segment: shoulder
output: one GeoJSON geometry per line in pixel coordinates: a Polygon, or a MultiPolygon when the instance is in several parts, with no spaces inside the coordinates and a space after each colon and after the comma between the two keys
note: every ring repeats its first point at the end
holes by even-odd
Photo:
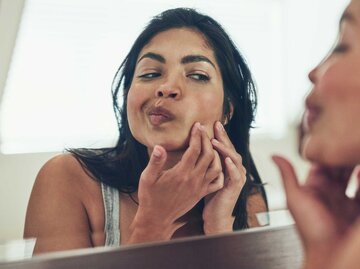
{"type": "Polygon", "coordinates": [[[77,176],[81,175],[85,172],[80,163],[72,154],[67,153],[65,154],[58,155],[47,161],[40,170],[38,174],[38,178],[41,178],[49,176],[56,178],[60,177],[63,178],[62,176],[77,176]]]}
{"type": "Polygon", "coordinates": [[[58,185],[61,187],[72,186],[72,189],[76,185],[88,184],[89,182],[94,181],[89,174],[77,159],[73,155],[69,153],[58,155],[52,158],[45,163],[39,171],[35,181],[35,185],[41,184],[42,185],[58,185]]]}
{"type": "Polygon", "coordinates": [[[40,196],[45,195],[54,198],[61,196],[59,199],[66,197],[71,200],[77,200],[83,204],[87,204],[89,193],[95,194],[99,188],[99,183],[95,181],[76,158],[71,153],[66,153],[54,157],[45,163],[38,173],[33,188],[32,196],[35,194],[40,196]]]}
{"type": "Polygon", "coordinates": [[[83,197],[82,193],[91,187],[91,185],[95,183],[85,171],[84,169],[77,159],[71,154],[66,153],[54,157],[46,162],[39,171],[35,181],[31,195],[30,200],[43,200],[50,199],[54,201],[58,200],[60,204],[60,201],[74,203],[83,203],[83,197]]]}
{"type": "Polygon", "coordinates": [[[61,154],[47,161],[40,170],[36,178],[32,191],[28,205],[25,224],[24,237],[31,237],[54,238],[50,244],[44,240],[37,247],[36,251],[69,249],[77,247],[86,247],[91,245],[88,237],[90,229],[86,207],[87,202],[86,200],[87,194],[97,188],[97,183],[89,177],[75,157],[70,154],[61,154]],[[73,237],[76,233],[77,237],[73,237]]]}

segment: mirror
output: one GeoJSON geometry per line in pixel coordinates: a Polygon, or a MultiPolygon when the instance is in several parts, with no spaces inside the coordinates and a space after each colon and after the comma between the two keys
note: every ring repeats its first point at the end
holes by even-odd
{"type": "Polygon", "coordinates": [[[301,268],[303,254],[300,241],[293,225],[276,229],[239,231],[227,235],[203,237],[193,237],[152,244],[143,244],[135,246],[127,246],[119,248],[102,248],[70,251],[58,253],[46,254],[38,256],[34,259],[17,262],[9,262],[3,266],[0,261],[0,267],[4,269],[20,269],[47,268],[51,269],[64,268],[87,268],[91,269],[100,268],[132,268],[136,269],[149,268],[195,268],[263,268],[274,269],[301,268]],[[252,256],[256,251],[256,259],[252,256]]]}
{"type": "MultiPolygon", "coordinates": [[[[78,0],[49,2],[42,0],[0,0],[0,40],[7,40],[6,46],[1,46],[0,58],[2,62],[0,71],[1,135],[2,152],[0,156],[0,169],[1,173],[0,204],[1,220],[0,240],[5,241],[14,240],[22,238],[26,207],[34,180],[41,166],[49,159],[62,151],[64,145],[93,146],[94,141],[103,139],[105,144],[116,139],[116,127],[110,101],[110,83],[117,67],[121,62],[139,32],[151,17],[168,8],[178,6],[187,6],[196,7],[218,20],[225,27],[247,59],[258,86],[259,98],[258,116],[252,136],[251,149],[262,179],[266,182],[270,209],[277,210],[285,208],[284,197],[276,169],[270,159],[270,155],[275,152],[289,156],[294,161],[302,174],[306,173],[306,164],[297,156],[296,139],[296,125],[302,110],[302,101],[310,85],[307,81],[306,74],[327,52],[326,48],[330,48],[336,36],[337,19],[348,1],[338,1],[319,0],[315,5],[312,0],[300,1],[285,0],[281,1],[258,0],[226,1],[217,4],[206,1],[160,1],[86,1],[78,0]],[[95,84],[94,91],[88,91],[88,101],[83,108],[79,109],[80,102],[68,102],[68,96],[83,97],[83,94],[61,84],[64,89],[62,94],[55,94],[55,98],[49,98],[50,105],[39,108],[40,118],[40,122],[30,122],[30,109],[35,101],[52,95],[48,88],[26,87],[19,83],[27,80],[34,82],[41,66],[26,68],[26,73],[34,72],[34,76],[29,78],[15,75],[23,73],[15,68],[27,64],[29,59],[18,51],[27,47],[34,50],[38,63],[52,63],[41,70],[54,68],[55,59],[41,59],[48,51],[39,52],[34,44],[23,43],[25,39],[34,41],[38,36],[28,36],[35,32],[41,34],[40,29],[50,36],[40,36],[45,44],[56,44],[50,42],[66,36],[61,28],[67,19],[60,16],[71,15],[76,17],[87,12],[95,16],[92,21],[84,21],[78,28],[77,36],[86,36],[84,40],[77,39],[82,47],[91,38],[97,38],[74,59],[78,61],[83,60],[77,68],[87,67],[89,73],[78,72],[88,80],[86,85],[95,84]],[[63,19],[56,25],[60,28],[44,29],[47,23],[31,20],[34,16],[33,12],[46,12],[46,7],[54,14],[43,13],[43,20],[49,22],[53,19],[63,19]],[[102,126],[103,133],[95,133],[94,137],[85,138],[85,145],[78,142],[85,134],[93,131],[84,126],[102,126]],[[57,132],[48,134],[47,143],[44,137],[37,137],[35,132],[41,125],[57,132]],[[78,117],[74,123],[69,124],[71,116],[61,116],[64,107],[78,117]],[[75,138],[58,145],[62,131],[75,138]],[[109,125],[104,125],[104,119],[89,112],[99,105],[97,112],[108,118],[109,125]],[[13,133],[8,130],[16,130],[15,123],[27,128],[13,133]],[[269,101],[272,94],[281,103],[274,103],[269,101]],[[86,58],[87,53],[97,52],[96,57],[86,58]],[[91,24],[93,32],[86,32],[86,24],[91,24]],[[327,14],[319,13],[325,5],[327,9],[327,14]],[[84,133],[71,133],[78,128],[84,133]],[[20,107],[26,107],[23,113],[18,112],[20,107]],[[29,29],[25,23],[34,23],[29,29]],[[26,92],[13,92],[25,88],[26,92]],[[72,5],[70,10],[66,10],[67,5],[72,5]],[[95,76],[97,71],[104,76],[95,76]],[[104,99],[103,106],[98,104],[104,99]],[[13,118],[6,118],[10,113],[13,118]],[[92,62],[97,65],[89,67],[92,62]],[[56,120],[47,121],[49,117],[56,120]],[[53,127],[51,122],[57,122],[53,127]],[[26,139],[33,139],[30,143],[26,139]]],[[[70,70],[63,80],[67,82],[76,71],[70,70]]],[[[76,21],[73,25],[65,25],[65,29],[72,29],[76,33],[76,21]]],[[[60,73],[46,73],[51,75],[60,73]]]]}

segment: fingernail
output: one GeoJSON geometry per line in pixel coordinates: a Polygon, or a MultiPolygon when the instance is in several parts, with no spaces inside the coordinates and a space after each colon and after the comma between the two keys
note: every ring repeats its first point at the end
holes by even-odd
{"type": "Polygon", "coordinates": [[[193,127],[192,130],[192,134],[195,134],[199,129],[200,131],[200,123],[198,122],[196,122],[193,127]]]}
{"type": "Polygon", "coordinates": [[[157,158],[160,158],[162,154],[162,153],[158,146],[156,145],[153,150],[153,156],[157,158]]]}
{"type": "Polygon", "coordinates": [[[278,157],[273,155],[274,156],[271,156],[272,161],[277,165],[278,165],[278,157]]]}
{"type": "Polygon", "coordinates": [[[223,131],[224,129],[223,125],[218,121],[216,124],[216,127],[219,131],[223,131]]]}
{"type": "Polygon", "coordinates": [[[219,144],[219,141],[218,140],[214,138],[214,139],[211,140],[212,144],[217,144],[215,145],[219,144]]]}
{"type": "Polygon", "coordinates": [[[231,158],[230,157],[226,157],[225,159],[225,163],[226,162],[229,164],[233,164],[233,162],[231,158]]]}

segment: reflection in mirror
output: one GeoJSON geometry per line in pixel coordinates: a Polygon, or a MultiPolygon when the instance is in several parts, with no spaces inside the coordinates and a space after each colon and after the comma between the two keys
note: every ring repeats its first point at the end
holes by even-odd
{"type": "MultiPolygon", "coordinates": [[[[0,164],[4,188],[0,188],[0,212],[4,212],[1,225],[0,238],[5,240],[22,238],[26,207],[35,176],[43,164],[65,148],[113,146],[118,133],[111,109],[109,84],[116,69],[131,47],[132,43],[151,16],[171,7],[187,5],[185,1],[147,6],[148,2],[141,3],[132,1],[127,4],[117,1],[73,1],[51,4],[46,1],[28,0],[25,7],[15,49],[5,85],[1,101],[1,147],[0,164]],[[88,13],[95,19],[90,22],[84,17],[88,13]],[[119,16],[118,10],[134,16],[119,16]]],[[[276,170],[270,162],[270,154],[274,151],[296,156],[294,129],[287,130],[300,114],[301,99],[308,87],[304,75],[325,53],[309,42],[319,33],[314,30],[328,25],[330,20],[325,17],[316,25],[317,10],[311,1],[257,1],[243,0],[209,5],[208,1],[199,1],[199,10],[210,15],[223,24],[246,58],[257,84],[259,99],[258,113],[255,123],[256,131],[252,133],[251,150],[257,167],[267,189],[269,209],[280,209],[285,207],[283,194],[276,170]],[[306,11],[309,20],[304,22],[298,10],[306,11]]],[[[56,157],[39,173],[40,177],[51,174],[54,181],[59,177],[68,178],[68,182],[60,181],[51,186],[44,176],[35,191],[49,196],[34,195],[35,202],[29,208],[48,224],[58,218],[66,219],[70,213],[83,218],[81,223],[71,221],[62,223],[64,227],[53,226],[52,232],[65,228],[70,235],[80,227],[85,227],[96,234],[101,234],[106,225],[103,217],[106,213],[103,204],[101,186],[92,177],[99,180],[97,172],[88,164],[93,161],[91,152],[76,152],[77,160],[70,157],[56,157]],[[62,187],[65,192],[63,196],[57,193],[62,187]],[[77,204],[83,204],[83,209],[76,208],[77,204]],[[52,219],[47,214],[56,214],[52,219]],[[47,191],[40,191],[43,186],[47,191]]],[[[165,71],[172,59],[164,52],[166,64],[149,53],[135,68],[136,85],[149,84],[165,71]]],[[[127,195],[120,195],[119,221],[122,240],[129,240],[139,198],[136,194],[131,197],[127,195]]],[[[211,73],[211,78],[222,77],[206,62],[197,59],[185,68],[202,73],[189,73],[187,78],[202,80],[190,83],[205,85],[206,73],[211,73]]],[[[29,227],[35,234],[25,231],[25,236],[43,238],[35,233],[47,231],[33,220],[30,213],[29,227]]],[[[255,194],[253,212],[247,217],[254,218],[255,214],[266,210],[261,196],[255,194]]],[[[329,44],[318,44],[319,48],[329,48],[335,33],[322,33],[315,39],[329,44]]],[[[323,1],[329,8],[328,18],[338,18],[330,12],[340,12],[344,3],[323,1]]],[[[150,118],[156,123],[169,116],[166,110],[156,110],[150,118]]],[[[4,19],[4,10],[17,1],[1,0],[0,19],[4,19]]],[[[194,226],[203,228],[201,210],[194,212],[194,226]]],[[[76,240],[80,247],[91,246],[96,239],[76,240]]],[[[211,54],[206,54],[210,46],[205,46],[204,54],[217,67],[219,63],[211,54]]],[[[184,226],[182,236],[195,232],[190,226],[184,226]]],[[[176,34],[162,38],[166,41],[173,40],[181,34],[176,34]]],[[[171,84],[157,94],[166,95],[165,91],[175,87],[171,84]]],[[[140,99],[145,95],[137,95],[132,101],[135,106],[140,99]]],[[[190,110],[195,109],[195,105],[186,104],[183,108],[190,110]]],[[[307,168],[298,158],[294,157],[300,167],[307,168]]],[[[204,135],[212,136],[212,125],[204,135]]],[[[152,150],[158,141],[153,142],[148,148],[152,150]]],[[[177,187],[173,194],[181,193],[177,187]]],[[[178,51],[171,47],[174,56],[178,51]]],[[[246,167],[249,174],[254,170],[246,167]]],[[[185,130],[190,134],[190,125],[185,130]]],[[[174,92],[168,95],[174,97],[174,92]]]]}
{"type": "Polygon", "coordinates": [[[54,157],[43,166],[37,176],[29,201],[25,223],[24,236],[38,238],[34,253],[100,246],[114,246],[161,241],[193,235],[215,235],[256,226],[255,213],[267,211],[267,202],[264,188],[249,149],[249,134],[257,103],[254,82],[245,60],[229,36],[213,18],[188,8],[177,8],[164,11],[155,17],[138,36],[117,72],[112,86],[113,106],[119,130],[119,140],[114,146],[103,148],[68,148],[69,153],[54,157]],[[106,230],[106,238],[89,237],[89,234],[97,235],[106,230]]]}

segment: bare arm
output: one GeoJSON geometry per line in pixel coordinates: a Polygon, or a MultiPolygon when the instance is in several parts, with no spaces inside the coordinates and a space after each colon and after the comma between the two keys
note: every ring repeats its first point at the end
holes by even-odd
{"type": "Polygon", "coordinates": [[[89,223],[85,208],[78,194],[81,187],[74,171],[75,165],[75,161],[73,157],[69,155],[62,155],[54,158],[47,162],[42,168],[38,174],[31,194],[27,210],[24,234],[25,238],[36,237],[37,241],[34,252],[36,254],[43,252],[92,247],[89,223]]]}

